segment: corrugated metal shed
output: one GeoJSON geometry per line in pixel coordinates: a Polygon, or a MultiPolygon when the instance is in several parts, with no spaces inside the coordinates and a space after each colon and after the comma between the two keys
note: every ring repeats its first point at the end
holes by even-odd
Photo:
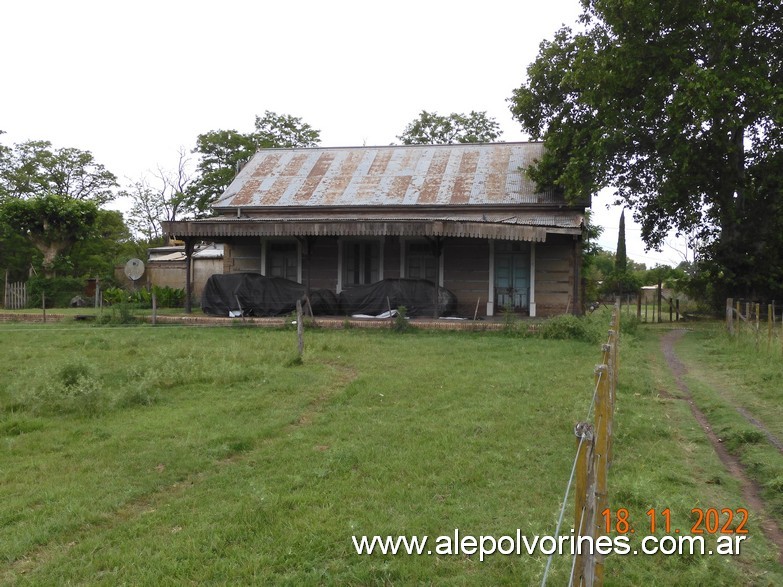
{"type": "Polygon", "coordinates": [[[371,206],[380,207],[522,205],[565,205],[562,195],[551,192],[537,192],[535,184],[526,177],[523,170],[543,155],[542,143],[493,143],[485,144],[430,145],[337,148],[268,149],[259,151],[240,172],[223,195],[213,206],[216,210],[238,208],[371,206]]]}

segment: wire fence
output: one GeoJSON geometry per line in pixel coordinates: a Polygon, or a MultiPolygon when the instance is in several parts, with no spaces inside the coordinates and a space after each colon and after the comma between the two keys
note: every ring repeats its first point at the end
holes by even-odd
{"type": "MultiPolygon", "coordinates": [[[[604,526],[600,522],[600,513],[607,509],[608,499],[607,474],[612,458],[612,436],[619,368],[620,303],[618,299],[613,309],[608,339],[601,349],[601,363],[596,366],[594,372],[594,389],[585,420],[576,423],[574,430],[577,441],[576,454],[565,492],[555,532],[555,541],[560,540],[560,533],[571,490],[574,485],[574,523],[576,547],[571,563],[569,583],[572,587],[602,585],[604,573],[604,556],[592,548],[597,538],[605,534],[604,526]],[[584,537],[588,538],[588,548],[582,549],[584,537]]],[[[541,583],[545,587],[555,553],[548,557],[541,583]]]]}
{"type": "Polygon", "coordinates": [[[759,350],[763,349],[771,353],[783,352],[783,304],[775,301],[768,302],[729,298],[726,301],[725,318],[726,330],[730,336],[738,341],[751,343],[759,350]]]}

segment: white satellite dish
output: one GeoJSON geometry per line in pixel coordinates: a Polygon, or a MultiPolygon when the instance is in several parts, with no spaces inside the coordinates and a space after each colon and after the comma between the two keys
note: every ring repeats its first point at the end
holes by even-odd
{"type": "Polygon", "coordinates": [[[145,269],[144,264],[140,259],[134,258],[128,261],[125,265],[124,270],[125,275],[131,280],[135,282],[141,278],[143,274],[145,269]]]}

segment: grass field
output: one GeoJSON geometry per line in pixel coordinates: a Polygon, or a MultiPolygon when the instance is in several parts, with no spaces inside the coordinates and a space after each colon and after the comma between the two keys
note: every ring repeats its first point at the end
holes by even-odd
{"type": "MultiPolygon", "coordinates": [[[[356,555],[351,535],[446,535],[458,528],[463,535],[553,534],[575,450],[574,423],[585,418],[593,390],[593,368],[601,353],[595,343],[509,336],[499,333],[308,331],[303,365],[297,365],[294,332],[252,328],[108,327],[62,323],[52,326],[9,324],[0,326],[3,345],[0,392],[0,584],[332,584],[347,585],[428,583],[462,585],[538,584],[547,560],[544,555],[492,555],[483,562],[468,555],[356,555]]],[[[609,502],[613,510],[624,506],[641,527],[647,510],[671,508],[672,521],[690,527],[691,507],[743,507],[738,485],[723,469],[684,403],[658,394],[672,383],[662,365],[656,331],[642,329],[624,338],[613,464],[609,478],[609,502]]],[[[783,584],[783,571],[752,517],[742,557],[614,556],[606,560],[608,585],[768,585],[783,584]]],[[[564,585],[570,572],[570,557],[554,560],[549,585],[564,585]]]]}

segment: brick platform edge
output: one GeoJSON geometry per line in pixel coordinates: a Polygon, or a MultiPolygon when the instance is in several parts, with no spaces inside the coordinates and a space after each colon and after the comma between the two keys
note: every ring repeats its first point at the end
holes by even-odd
{"type": "MultiPolygon", "coordinates": [[[[228,318],[204,316],[183,316],[161,315],[157,317],[157,324],[194,326],[225,327],[247,326],[280,328],[291,324],[289,317],[267,318],[228,318]]],[[[502,322],[462,320],[438,320],[417,318],[410,320],[411,326],[428,330],[487,331],[502,331],[505,326],[502,322]]],[[[335,317],[316,317],[314,321],[315,327],[336,329],[353,328],[371,328],[380,329],[393,327],[393,320],[356,319],[335,317]]],[[[0,313],[0,323],[16,322],[43,323],[43,315],[39,313],[0,313]]],[[[46,313],[46,322],[58,322],[77,321],[77,316],[69,314],[46,313]]],[[[151,315],[138,316],[144,322],[148,323],[152,320],[151,315]]],[[[528,331],[535,331],[535,325],[528,325],[528,331]]]]}

